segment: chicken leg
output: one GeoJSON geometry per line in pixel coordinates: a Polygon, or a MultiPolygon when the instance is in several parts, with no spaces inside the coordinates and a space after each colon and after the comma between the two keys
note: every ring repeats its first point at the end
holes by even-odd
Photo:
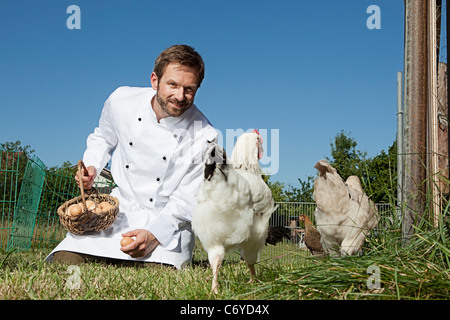
{"type": "Polygon", "coordinates": [[[219,269],[223,260],[223,258],[221,255],[217,255],[211,262],[211,266],[213,275],[211,292],[213,292],[216,294],[218,294],[218,279],[219,269]]]}
{"type": "Polygon", "coordinates": [[[254,264],[249,264],[247,261],[247,265],[250,271],[251,275],[251,277],[248,283],[253,283],[254,281],[258,281],[256,277],[256,273],[255,271],[254,264]]]}

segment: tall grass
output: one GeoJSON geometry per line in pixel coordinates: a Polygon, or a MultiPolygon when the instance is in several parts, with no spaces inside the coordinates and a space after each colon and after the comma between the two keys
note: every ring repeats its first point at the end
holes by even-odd
{"type": "MultiPolygon", "coordinates": [[[[417,227],[416,233],[407,246],[404,246],[399,237],[369,238],[365,246],[363,255],[336,259],[319,259],[296,252],[290,252],[289,259],[262,259],[256,267],[260,282],[249,284],[249,272],[244,262],[227,262],[220,270],[220,293],[216,296],[210,293],[211,271],[206,261],[195,261],[192,266],[180,271],[165,268],[131,267],[122,267],[99,264],[84,264],[79,266],[80,288],[74,288],[68,285],[75,273],[70,273],[69,265],[42,262],[47,253],[40,250],[25,252],[2,253],[0,257],[0,298],[5,299],[83,299],[106,300],[165,299],[197,300],[220,299],[258,300],[339,299],[448,299],[450,295],[450,272],[448,234],[448,225],[444,224],[442,228],[433,228],[425,225],[417,227]],[[368,288],[368,280],[371,275],[368,271],[373,265],[379,269],[380,288],[368,288]]],[[[443,219],[448,219],[448,210],[446,210],[443,219]]]]}
{"type": "Polygon", "coordinates": [[[422,219],[415,227],[415,232],[406,245],[401,236],[401,222],[395,209],[384,213],[379,227],[384,230],[374,230],[365,242],[362,255],[335,259],[308,256],[296,247],[288,247],[283,243],[278,246],[286,253],[276,258],[261,254],[261,259],[257,266],[258,282],[249,284],[249,270],[243,261],[226,261],[220,271],[220,291],[218,296],[211,294],[211,271],[204,256],[198,255],[192,266],[180,271],[159,267],[127,267],[98,264],[83,264],[74,272],[69,265],[43,262],[50,249],[36,249],[29,252],[10,252],[0,251],[0,299],[46,299],[127,300],[145,299],[166,300],[172,299],[191,300],[227,299],[246,300],[350,299],[422,300],[450,298],[449,203],[441,211],[439,228],[435,228],[427,219],[422,219]],[[79,277],[79,287],[70,286],[75,276],[79,277]],[[370,286],[372,279],[379,279],[379,286],[370,286]],[[379,273],[371,273],[375,268],[379,273]]]}

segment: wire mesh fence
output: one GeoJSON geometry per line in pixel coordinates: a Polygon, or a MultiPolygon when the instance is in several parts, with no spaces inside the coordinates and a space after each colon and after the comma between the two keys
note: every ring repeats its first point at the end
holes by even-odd
{"type": "MultiPolygon", "coordinates": [[[[280,227],[285,228],[289,237],[282,237],[279,242],[273,245],[267,244],[260,254],[259,261],[284,260],[288,260],[294,257],[305,256],[311,256],[304,242],[304,227],[299,221],[299,217],[303,214],[309,217],[311,221],[315,224],[315,218],[314,213],[316,209],[316,204],[311,202],[277,202],[278,209],[273,213],[269,223],[270,227],[280,227]]],[[[396,232],[398,237],[400,237],[400,218],[395,207],[388,203],[375,204],[380,216],[379,225],[371,231],[369,237],[379,242],[385,241],[386,237],[390,236],[389,233],[396,232]]],[[[201,244],[197,242],[197,245],[194,251],[194,257],[198,260],[207,261],[207,253],[201,248],[201,244]]],[[[226,260],[235,262],[240,260],[240,254],[238,250],[226,254],[226,260]]]]}
{"type": "MultiPolygon", "coordinates": [[[[66,168],[50,171],[45,169],[44,165],[38,158],[26,159],[19,165],[20,159],[20,154],[3,152],[0,164],[0,182],[1,227],[0,248],[27,250],[33,248],[53,249],[65,236],[66,231],[60,224],[56,209],[65,202],[79,195],[80,191],[74,179],[75,167],[66,168]],[[23,162],[27,163],[25,170],[20,169],[23,162]]],[[[288,259],[295,255],[310,255],[304,243],[304,228],[299,221],[299,217],[302,213],[307,216],[315,223],[314,212],[316,208],[315,203],[303,202],[277,202],[277,208],[270,220],[270,227],[283,228],[286,235],[275,244],[267,244],[260,254],[260,260],[269,260],[288,259]]],[[[372,231],[371,236],[380,238],[385,237],[387,233],[399,231],[399,217],[396,213],[396,208],[392,208],[390,204],[376,204],[381,217],[379,225],[372,231]]],[[[194,252],[194,258],[198,261],[207,261],[207,255],[198,240],[194,252]]],[[[103,192],[108,192],[115,186],[113,182],[100,181],[96,183],[95,187],[103,192]]],[[[236,261],[240,260],[239,250],[227,254],[226,261],[236,261]]]]}
{"type": "Polygon", "coordinates": [[[300,225],[299,220],[300,215],[303,214],[309,217],[314,222],[314,212],[317,204],[308,202],[277,202],[278,209],[272,214],[269,225],[275,227],[282,227],[288,230],[289,238],[284,237],[275,245],[267,245],[264,250],[266,255],[263,255],[269,259],[273,259],[288,258],[291,254],[309,255],[309,253],[305,246],[303,239],[304,239],[304,228],[300,225]]]}
{"type": "Polygon", "coordinates": [[[42,192],[43,183],[45,178],[45,172],[43,163],[39,159],[35,158],[31,161],[28,161],[20,188],[20,190],[16,205],[14,210],[13,221],[10,237],[8,238],[7,249],[15,247],[27,250],[31,247],[31,241],[36,219],[36,216],[39,205],[42,192]]]}
{"type": "Polygon", "coordinates": [[[59,221],[57,210],[63,203],[79,195],[80,191],[74,179],[72,174],[74,170],[70,168],[66,168],[66,169],[57,173],[47,173],[45,179],[42,192],[39,209],[37,212],[35,229],[32,238],[32,246],[36,248],[53,248],[65,237],[66,231],[62,226],[59,221]]]}
{"type": "Polygon", "coordinates": [[[21,179],[20,174],[20,166],[22,163],[26,163],[26,159],[20,152],[10,151],[4,151],[0,150],[0,212],[1,216],[0,233],[0,248],[6,246],[8,238],[8,236],[12,229],[14,210],[17,200],[19,190],[18,186],[21,179]]]}
{"type": "MultiPolygon", "coordinates": [[[[66,231],[59,221],[59,217],[56,210],[64,203],[80,195],[80,190],[74,178],[76,169],[75,167],[61,169],[55,172],[47,172],[45,178],[40,199],[40,204],[37,211],[36,218],[36,222],[31,241],[32,248],[47,248],[52,249],[65,237],[66,231]]],[[[93,184],[99,193],[108,192],[116,185],[111,181],[97,181],[93,184]]]]}
{"type": "MultiPolygon", "coordinates": [[[[5,151],[1,151],[0,174],[0,199],[1,211],[0,248],[8,250],[14,248],[18,250],[27,250],[31,248],[53,248],[65,237],[66,231],[60,223],[57,213],[58,207],[67,201],[79,195],[80,191],[74,179],[76,167],[67,167],[50,170],[49,171],[38,157],[20,159],[20,153],[5,151]]],[[[110,190],[114,186],[114,182],[99,181],[93,186],[101,191],[110,190]]]]}

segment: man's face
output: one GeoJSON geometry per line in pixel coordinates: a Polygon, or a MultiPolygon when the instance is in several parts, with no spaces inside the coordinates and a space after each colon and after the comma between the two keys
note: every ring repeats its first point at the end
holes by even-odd
{"type": "Polygon", "coordinates": [[[153,89],[157,90],[155,108],[156,108],[155,112],[162,118],[169,116],[177,117],[182,115],[185,111],[191,107],[193,103],[197,89],[198,75],[197,70],[191,67],[179,64],[180,63],[169,63],[161,78],[158,78],[154,71],[151,76],[151,81],[153,89]]]}

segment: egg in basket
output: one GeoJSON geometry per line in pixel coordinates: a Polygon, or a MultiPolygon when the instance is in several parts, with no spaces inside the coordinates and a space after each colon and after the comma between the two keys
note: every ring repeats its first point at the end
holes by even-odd
{"type": "Polygon", "coordinates": [[[66,230],[74,234],[80,235],[86,232],[93,231],[101,231],[110,227],[115,221],[119,212],[119,200],[116,198],[107,194],[99,194],[97,190],[93,188],[93,192],[85,193],[84,189],[81,185],[81,166],[87,173],[87,169],[81,159],[78,163],[78,172],[80,184],[80,189],[81,195],[70,200],[61,205],[57,211],[60,221],[66,230]]]}

